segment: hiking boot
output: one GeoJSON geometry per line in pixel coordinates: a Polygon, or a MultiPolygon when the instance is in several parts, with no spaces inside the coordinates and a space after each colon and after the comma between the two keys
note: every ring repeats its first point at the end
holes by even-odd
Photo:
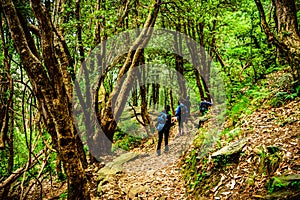
{"type": "Polygon", "coordinates": [[[183,130],[182,130],[180,135],[184,135],[185,131],[183,130]]]}
{"type": "Polygon", "coordinates": [[[164,153],[168,153],[169,151],[169,147],[167,145],[164,150],[164,153]]]}
{"type": "Polygon", "coordinates": [[[160,150],[157,150],[156,152],[156,156],[160,156],[161,154],[160,150]]]}

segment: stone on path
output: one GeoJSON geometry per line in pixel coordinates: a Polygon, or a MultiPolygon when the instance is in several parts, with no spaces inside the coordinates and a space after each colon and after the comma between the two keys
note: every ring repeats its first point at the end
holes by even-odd
{"type": "Polygon", "coordinates": [[[247,143],[247,138],[242,138],[244,139],[241,139],[226,146],[222,148],[216,152],[215,151],[212,155],[212,157],[221,156],[229,156],[240,152],[247,143]]]}
{"type": "Polygon", "coordinates": [[[134,152],[128,152],[124,154],[123,154],[116,158],[111,162],[108,163],[102,168],[98,171],[98,181],[103,181],[108,176],[113,176],[124,171],[122,165],[127,162],[137,157],[138,155],[138,153],[134,152]]]}
{"type": "Polygon", "coordinates": [[[138,194],[146,191],[150,188],[146,186],[141,186],[141,185],[139,186],[135,186],[129,189],[128,196],[130,199],[134,199],[134,197],[138,197],[138,194]]]}

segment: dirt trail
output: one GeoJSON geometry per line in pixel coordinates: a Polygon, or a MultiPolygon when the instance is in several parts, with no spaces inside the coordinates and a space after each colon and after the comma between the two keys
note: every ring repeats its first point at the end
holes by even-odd
{"type": "Polygon", "coordinates": [[[186,128],[185,134],[179,137],[176,137],[178,129],[177,126],[171,128],[169,140],[169,153],[163,153],[164,147],[164,141],[162,144],[162,153],[160,156],[156,156],[156,152],[157,138],[155,138],[155,142],[146,148],[139,148],[132,151],[139,151],[139,156],[135,159],[123,165],[124,172],[112,178],[111,182],[103,186],[101,197],[96,199],[164,199],[191,199],[186,196],[186,191],[183,179],[180,173],[181,170],[177,164],[182,153],[186,150],[193,140],[194,135],[191,133],[195,133],[197,129],[189,122],[186,128]]]}

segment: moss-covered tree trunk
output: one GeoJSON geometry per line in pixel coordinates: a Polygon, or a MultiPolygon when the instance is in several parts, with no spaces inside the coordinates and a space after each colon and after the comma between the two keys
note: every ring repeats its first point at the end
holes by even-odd
{"type": "MultiPolygon", "coordinates": [[[[151,125],[150,123],[151,121],[150,116],[148,110],[147,98],[146,82],[146,73],[145,66],[144,66],[139,69],[139,71],[140,75],[138,76],[139,80],[140,87],[141,105],[141,115],[143,120],[144,126],[145,124],[147,134],[150,135],[149,125],[151,125]]],[[[145,62],[144,50],[142,50],[142,52],[139,58],[139,66],[142,66],[145,62]]]]}
{"type": "Polygon", "coordinates": [[[67,92],[70,91],[70,82],[66,82],[66,76],[62,62],[57,58],[63,58],[56,55],[54,45],[54,28],[51,22],[50,16],[46,8],[37,0],[30,1],[31,6],[39,27],[41,44],[42,59],[38,54],[35,46],[30,37],[30,33],[26,29],[26,24],[22,24],[12,1],[9,0],[1,2],[11,35],[21,59],[23,65],[33,88],[33,91],[39,103],[39,111],[42,114],[47,125],[48,132],[51,134],[53,141],[57,141],[57,147],[59,155],[63,162],[64,167],[68,180],[68,199],[90,199],[88,185],[84,170],[81,156],[85,156],[78,150],[83,147],[78,146],[71,109],[71,94],[67,92]]]}
{"type": "Polygon", "coordinates": [[[264,10],[260,0],[254,0],[260,13],[261,23],[265,33],[267,36],[269,42],[274,44],[283,54],[286,58],[291,68],[293,77],[295,82],[295,86],[300,85],[300,37],[298,27],[296,6],[295,5],[295,0],[273,0],[272,2],[275,7],[275,13],[276,13],[274,17],[277,27],[278,34],[274,34],[271,30],[267,22],[264,10]]]}
{"type": "Polygon", "coordinates": [[[175,68],[177,72],[177,78],[179,86],[179,91],[181,99],[186,97],[186,87],[184,78],[184,74],[183,57],[181,56],[182,54],[182,47],[183,39],[180,33],[181,32],[181,28],[180,19],[179,17],[179,21],[177,25],[176,26],[176,31],[179,32],[174,34],[174,38],[175,60],[175,68]]]}
{"type": "MultiPolygon", "coordinates": [[[[119,72],[116,85],[109,97],[108,101],[105,108],[100,121],[100,125],[106,136],[111,142],[106,145],[104,149],[101,147],[101,152],[105,152],[110,151],[113,139],[114,132],[117,126],[118,117],[121,116],[122,113],[131,90],[133,81],[136,76],[136,70],[133,69],[138,66],[138,62],[139,58],[143,51],[142,50],[146,45],[150,39],[153,30],[151,29],[154,25],[156,20],[161,2],[161,0],[153,0],[147,19],[144,24],[143,28],[139,35],[134,42],[127,55],[126,60],[119,72]],[[126,79],[123,81],[121,80],[124,74],[126,74],[126,79]]],[[[104,137],[99,135],[94,138],[98,141],[101,142],[97,137],[104,137]]]]}

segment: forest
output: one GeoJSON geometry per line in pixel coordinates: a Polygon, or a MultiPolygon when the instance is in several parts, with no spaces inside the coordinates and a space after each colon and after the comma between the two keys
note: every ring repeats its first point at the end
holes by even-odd
{"type": "Polygon", "coordinates": [[[0,199],[151,199],[156,200],[181,199],[300,199],[300,25],[300,0],[149,0],[0,0],[0,199]]]}

